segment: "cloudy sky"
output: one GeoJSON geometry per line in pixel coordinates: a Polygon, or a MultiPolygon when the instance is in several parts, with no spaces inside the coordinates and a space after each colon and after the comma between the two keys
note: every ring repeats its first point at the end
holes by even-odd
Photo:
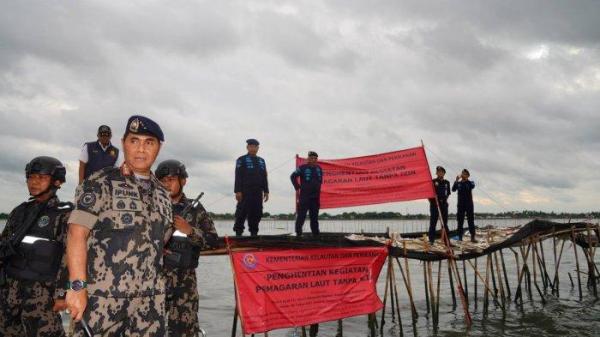
{"type": "MultiPolygon", "coordinates": [[[[8,211],[27,197],[22,168],[33,156],[50,155],[60,158],[69,167],[68,182],[58,195],[71,200],[75,186],[79,150],[84,141],[93,140],[99,124],[109,124],[119,139],[130,114],[146,114],[161,124],[167,137],[160,159],[177,158],[185,162],[190,172],[189,195],[205,191],[204,205],[216,212],[234,211],[233,189],[234,160],[245,151],[245,138],[254,137],[261,141],[261,153],[269,166],[272,197],[265,210],[272,212],[293,212],[293,191],[288,177],[294,167],[294,154],[316,149],[322,158],[352,157],[417,146],[424,140],[431,165],[445,165],[451,178],[466,166],[479,186],[475,193],[477,211],[525,210],[599,211],[600,183],[597,172],[600,162],[600,3],[596,1],[296,1],[94,1],[68,2],[15,0],[4,2],[0,20],[0,211],[8,211]]],[[[357,211],[374,210],[428,212],[426,201],[352,208],[357,211]]]]}

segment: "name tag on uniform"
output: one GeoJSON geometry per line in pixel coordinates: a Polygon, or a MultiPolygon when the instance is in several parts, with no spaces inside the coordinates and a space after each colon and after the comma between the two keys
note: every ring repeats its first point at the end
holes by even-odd
{"type": "Polygon", "coordinates": [[[178,230],[177,230],[171,235],[174,237],[186,237],[188,236],[184,233],[178,230]]]}
{"type": "Polygon", "coordinates": [[[49,239],[32,236],[25,236],[22,241],[22,243],[32,244],[36,242],[37,241],[49,241],[49,239]]]}

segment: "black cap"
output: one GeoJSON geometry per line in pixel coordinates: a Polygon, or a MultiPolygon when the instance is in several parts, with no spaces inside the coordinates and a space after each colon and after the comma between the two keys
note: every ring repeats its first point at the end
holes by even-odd
{"type": "Polygon", "coordinates": [[[25,169],[25,175],[27,179],[31,174],[51,175],[53,180],[57,180],[63,183],[66,181],[66,170],[63,164],[57,159],[52,157],[46,156],[41,156],[33,158],[26,166],[25,169]]]}
{"type": "Polygon", "coordinates": [[[247,145],[258,145],[256,146],[260,145],[259,141],[255,139],[251,138],[252,139],[247,139],[246,141],[247,145]]]}
{"type": "Polygon", "coordinates": [[[318,154],[314,151],[309,151],[308,153],[308,157],[315,156],[313,157],[318,157],[318,154]]]}
{"type": "Polygon", "coordinates": [[[130,117],[127,123],[126,129],[124,137],[125,137],[130,133],[137,134],[150,135],[156,137],[159,141],[164,142],[164,135],[161,128],[157,123],[150,119],[146,117],[138,115],[135,115],[130,117]]]}
{"type": "Polygon", "coordinates": [[[155,175],[159,180],[167,176],[177,176],[184,179],[188,177],[185,165],[177,160],[165,160],[158,165],[155,171],[155,175]]]}
{"type": "Polygon", "coordinates": [[[441,166],[437,166],[436,169],[436,173],[437,171],[441,171],[445,173],[446,173],[446,172],[445,168],[441,166]]]}
{"type": "Polygon", "coordinates": [[[100,125],[98,129],[98,134],[107,133],[112,134],[110,127],[106,125],[100,125]]]}

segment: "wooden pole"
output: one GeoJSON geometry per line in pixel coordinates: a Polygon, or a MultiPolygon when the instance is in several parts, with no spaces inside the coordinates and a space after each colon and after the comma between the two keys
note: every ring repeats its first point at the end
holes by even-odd
{"type": "MultiPolygon", "coordinates": [[[[388,294],[390,278],[390,263],[389,259],[391,259],[391,256],[388,256],[388,262],[386,278],[384,295],[382,312],[381,314],[381,318],[380,333],[383,334],[383,331],[385,323],[385,318],[386,306],[388,294]]],[[[369,316],[369,323],[371,318],[369,316]]]]}
{"type": "Polygon", "coordinates": [[[475,262],[473,268],[475,272],[474,275],[474,281],[473,279],[474,285],[474,306],[475,310],[477,310],[478,304],[477,305],[478,297],[478,285],[477,272],[478,274],[477,267],[477,258],[475,258],[474,261],[475,262]]]}
{"type": "Polygon", "coordinates": [[[391,282],[394,288],[394,293],[396,308],[397,315],[398,319],[399,333],[400,336],[403,336],[403,329],[401,316],[400,311],[399,297],[398,292],[396,279],[395,270],[393,266],[393,262],[390,258],[390,261],[389,261],[392,265],[391,271],[392,273],[392,282],[391,282]]]}
{"type": "Polygon", "coordinates": [[[408,294],[411,307],[412,316],[413,324],[415,323],[418,316],[415,305],[412,292],[412,288],[410,278],[410,270],[408,267],[408,263],[405,257],[406,266],[407,270],[406,271],[406,275],[400,263],[400,262],[398,258],[396,258],[396,261],[399,267],[408,294]]]}
{"type": "Polygon", "coordinates": [[[580,302],[582,299],[582,291],[581,280],[579,262],[576,246],[574,230],[575,226],[572,227],[571,238],[575,257],[577,274],[578,288],[579,292],[579,296],[580,302]]]}
{"type": "Polygon", "coordinates": [[[427,273],[426,269],[427,269],[425,260],[424,262],[423,260],[423,269],[424,285],[425,295],[427,310],[427,314],[429,314],[430,310],[430,303],[428,286],[427,277],[427,273]]]}
{"type": "Polygon", "coordinates": [[[507,270],[504,258],[503,251],[501,250],[500,249],[499,253],[501,260],[504,277],[507,293],[508,298],[509,300],[512,296],[508,278],[507,274],[507,270]]]}

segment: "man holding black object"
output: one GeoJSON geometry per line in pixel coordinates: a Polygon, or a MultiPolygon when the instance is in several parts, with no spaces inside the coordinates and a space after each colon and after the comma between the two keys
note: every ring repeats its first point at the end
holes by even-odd
{"type": "Polygon", "coordinates": [[[167,160],[160,163],[155,171],[156,176],[170,192],[170,196],[173,207],[175,232],[167,244],[164,259],[167,297],[166,302],[166,309],[168,316],[168,335],[172,337],[197,337],[200,332],[198,317],[199,301],[196,272],[200,251],[215,246],[218,236],[211,218],[199,201],[202,194],[195,200],[188,199],[182,190],[186,184],[188,176],[186,168],[179,160],[167,160]]]}
{"type": "Polygon", "coordinates": [[[55,158],[43,156],[34,158],[25,168],[27,187],[31,196],[30,200],[21,204],[10,213],[6,226],[0,236],[0,336],[7,337],[35,336],[42,337],[60,337],[65,335],[60,316],[58,312],[65,309],[64,296],[64,285],[67,276],[64,257],[67,220],[73,207],[72,203],[61,203],[55,193],[65,181],[66,170],[62,163],[55,158]]]}

